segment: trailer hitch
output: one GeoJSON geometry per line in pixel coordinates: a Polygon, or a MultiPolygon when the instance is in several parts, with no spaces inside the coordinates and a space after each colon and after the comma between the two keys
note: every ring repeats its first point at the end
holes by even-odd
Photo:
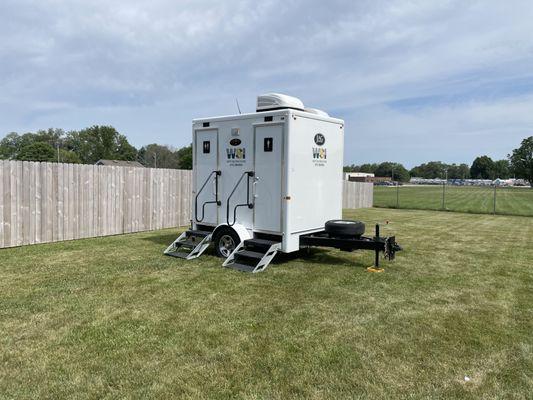
{"type": "Polygon", "coordinates": [[[397,243],[396,244],[395,236],[391,236],[386,238],[385,243],[384,253],[384,257],[390,261],[394,260],[395,258],[395,253],[404,249],[397,243]]]}
{"type": "Polygon", "coordinates": [[[375,224],[375,235],[373,240],[378,243],[383,243],[383,248],[375,247],[375,255],[374,266],[369,268],[368,270],[380,272],[383,270],[379,265],[379,252],[383,250],[384,258],[390,261],[394,260],[396,252],[404,249],[396,242],[395,236],[385,237],[380,237],[380,228],[379,224],[375,224]]]}

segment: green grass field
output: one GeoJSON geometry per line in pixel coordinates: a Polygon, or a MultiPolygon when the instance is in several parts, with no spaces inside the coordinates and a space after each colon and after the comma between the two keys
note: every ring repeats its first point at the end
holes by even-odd
{"type": "MultiPolygon", "coordinates": [[[[396,207],[408,209],[423,209],[442,210],[443,186],[404,186],[396,187],[374,186],[374,207],[396,207]]],[[[445,193],[445,209],[450,211],[474,213],[494,213],[494,187],[466,187],[447,185],[445,193]]],[[[529,188],[496,188],[496,213],[501,214],[525,216],[533,216],[533,189],[529,188]]]]}
{"type": "Polygon", "coordinates": [[[372,263],[372,253],[319,249],[300,257],[283,257],[263,273],[252,275],[221,268],[221,261],[210,255],[189,262],[161,255],[163,250],[177,235],[169,230],[0,250],[0,399],[183,398],[242,399],[442,398],[530,399],[533,392],[533,218],[400,210],[371,209],[346,212],[346,217],[364,220],[369,228],[376,222],[391,221],[382,229],[385,234],[394,232],[405,249],[381,274],[365,272],[372,263]]]}

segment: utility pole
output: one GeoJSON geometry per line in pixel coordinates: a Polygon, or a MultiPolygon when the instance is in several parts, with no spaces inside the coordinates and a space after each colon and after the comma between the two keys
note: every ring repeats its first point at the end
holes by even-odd
{"type": "Polygon", "coordinates": [[[158,154],[154,153],[154,168],[157,168],[157,155],[158,154]]]}
{"type": "Polygon", "coordinates": [[[56,145],[57,149],[57,162],[60,163],[60,152],[59,141],[56,145]]]}

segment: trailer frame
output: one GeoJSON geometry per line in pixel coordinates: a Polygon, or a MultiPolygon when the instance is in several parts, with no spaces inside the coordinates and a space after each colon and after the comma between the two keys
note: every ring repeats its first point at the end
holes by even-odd
{"type": "Polygon", "coordinates": [[[379,254],[382,252],[387,260],[391,261],[395,259],[395,253],[403,249],[396,241],[395,236],[385,237],[380,237],[380,225],[376,224],[374,237],[359,236],[353,237],[346,237],[332,236],[324,231],[316,232],[300,236],[300,245],[304,247],[323,247],[336,248],[341,250],[350,252],[356,250],[372,250],[375,252],[374,263],[374,268],[379,268],[379,254]]]}

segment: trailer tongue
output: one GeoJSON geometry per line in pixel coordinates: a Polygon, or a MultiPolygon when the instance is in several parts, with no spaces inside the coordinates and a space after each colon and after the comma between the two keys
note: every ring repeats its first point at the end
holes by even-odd
{"type": "Polygon", "coordinates": [[[380,268],[379,259],[380,252],[382,252],[385,258],[390,261],[394,260],[396,252],[402,250],[402,247],[396,243],[395,236],[385,237],[380,237],[380,226],[377,224],[375,228],[375,237],[369,237],[362,236],[352,237],[333,237],[325,231],[308,234],[300,237],[300,242],[302,246],[330,247],[339,249],[343,251],[366,250],[373,250],[375,253],[374,264],[373,268],[376,269],[380,268]]]}

